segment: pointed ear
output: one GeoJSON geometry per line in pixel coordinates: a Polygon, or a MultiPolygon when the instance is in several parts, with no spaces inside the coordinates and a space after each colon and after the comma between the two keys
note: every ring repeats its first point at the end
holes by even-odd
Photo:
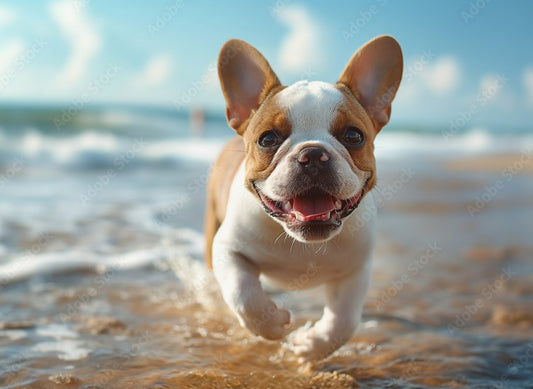
{"type": "Polygon", "coordinates": [[[389,121],[391,113],[391,105],[400,84],[403,68],[403,58],[401,49],[397,41],[389,36],[380,36],[367,43],[354,54],[345,68],[338,81],[348,87],[360,102],[373,120],[378,131],[389,121]]]}
{"type": "Polygon", "coordinates": [[[229,125],[241,135],[245,130],[244,124],[250,116],[253,110],[257,109],[272,89],[280,84],[279,80],[262,54],[246,42],[235,39],[225,43],[221,50],[218,60],[218,73],[226,104],[226,117],[229,125]]]}

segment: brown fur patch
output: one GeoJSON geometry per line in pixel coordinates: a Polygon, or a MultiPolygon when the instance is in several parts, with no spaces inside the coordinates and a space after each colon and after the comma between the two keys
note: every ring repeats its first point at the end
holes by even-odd
{"type": "Polygon", "coordinates": [[[358,128],[363,134],[365,138],[365,144],[358,148],[348,148],[348,151],[356,167],[360,170],[370,173],[366,189],[367,193],[375,184],[376,180],[376,176],[375,172],[376,168],[374,152],[374,141],[379,130],[376,130],[376,123],[371,118],[363,107],[349,89],[345,86],[341,84],[337,84],[338,88],[345,97],[342,105],[338,109],[338,113],[331,127],[330,131],[336,138],[340,139],[348,126],[352,126],[358,128]]]}
{"type": "Polygon", "coordinates": [[[285,87],[281,87],[276,89],[265,101],[254,115],[250,121],[248,127],[243,135],[246,149],[246,183],[247,187],[253,194],[257,196],[252,187],[251,182],[257,180],[264,180],[271,174],[275,167],[272,161],[275,154],[275,150],[270,151],[261,149],[257,146],[257,142],[263,133],[272,130],[276,131],[282,138],[286,138],[290,135],[292,128],[286,111],[276,103],[274,96],[285,87]]]}
{"type": "Polygon", "coordinates": [[[205,223],[204,229],[206,247],[205,245],[206,261],[209,268],[212,268],[212,245],[214,237],[225,216],[231,186],[234,177],[245,156],[244,149],[244,143],[241,137],[237,136],[229,141],[225,146],[217,160],[211,172],[208,183],[205,223]]]}

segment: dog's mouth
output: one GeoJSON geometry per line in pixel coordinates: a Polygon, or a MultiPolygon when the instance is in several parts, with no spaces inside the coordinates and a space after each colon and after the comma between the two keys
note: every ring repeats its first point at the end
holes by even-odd
{"type": "Polygon", "coordinates": [[[273,200],[260,191],[254,182],[253,186],[257,193],[265,210],[269,215],[282,220],[291,225],[314,224],[332,224],[340,226],[342,219],[351,214],[358,206],[363,197],[365,190],[365,185],[352,197],[345,199],[341,199],[334,196],[319,188],[314,187],[291,198],[280,201],[273,200]]]}

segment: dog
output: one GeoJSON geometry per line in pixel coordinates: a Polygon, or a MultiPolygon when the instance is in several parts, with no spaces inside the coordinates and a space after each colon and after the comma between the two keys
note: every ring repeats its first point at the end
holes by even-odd
{"type": "Polygon", "coordinates": [[[363,45],[351,58],[335,84],[316,81],[301,81],[289,86],[283,86],[263,55],[248,43],[235,39],[225,43],[218,57],[218,75],[225,100],[227,122],[238,134],[224,148],[214,166],[209,177],[205,225],[206,260],[220,286],[223,298],[243,326],[255,334],[270,340],[287,339],[287,344],[301,360],[316,360],[326,357],[349,340],[359,324],[371,273],[371,258],[375,240],[375,207],[371,192],[376,182],[374,138],[390,118],[392,102],[400,84],[403,68],[402,50],[396,40],[389,36],[380,36],[363,45]],[[291,333],[290,313],[274,302],[263,289],[262,281],[287,290],[310,288],[325,284],[325,306],[321,318],[311,326],[303,326],[291,333]]]}

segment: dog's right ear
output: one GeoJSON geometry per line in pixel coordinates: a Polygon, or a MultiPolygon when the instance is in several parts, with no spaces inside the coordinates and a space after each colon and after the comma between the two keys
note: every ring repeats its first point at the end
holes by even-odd
{"type": "Polygon", "coordinates": [[[346,66],[338,82],[347,86],[353,93],[367,111],[374,122],[377,132],[388,123],[391,113],[391,104],[399,87],[403,70],[403,59],[401,47],[392,36],[380,36],[367,43],[354,54],[346,66]]]}
{"type": "Polygon", "coordinates": [[[280,85],[280,81],[262,54],[249,44],[241,40],[234,39],[225,43],[221,50],[218,60],[218,73],[226,104],[226,116],[229,126],[236,130],[241,136],[245,130],[247,122],[253,110],[257,109],[272,89],[280,85]]]}

